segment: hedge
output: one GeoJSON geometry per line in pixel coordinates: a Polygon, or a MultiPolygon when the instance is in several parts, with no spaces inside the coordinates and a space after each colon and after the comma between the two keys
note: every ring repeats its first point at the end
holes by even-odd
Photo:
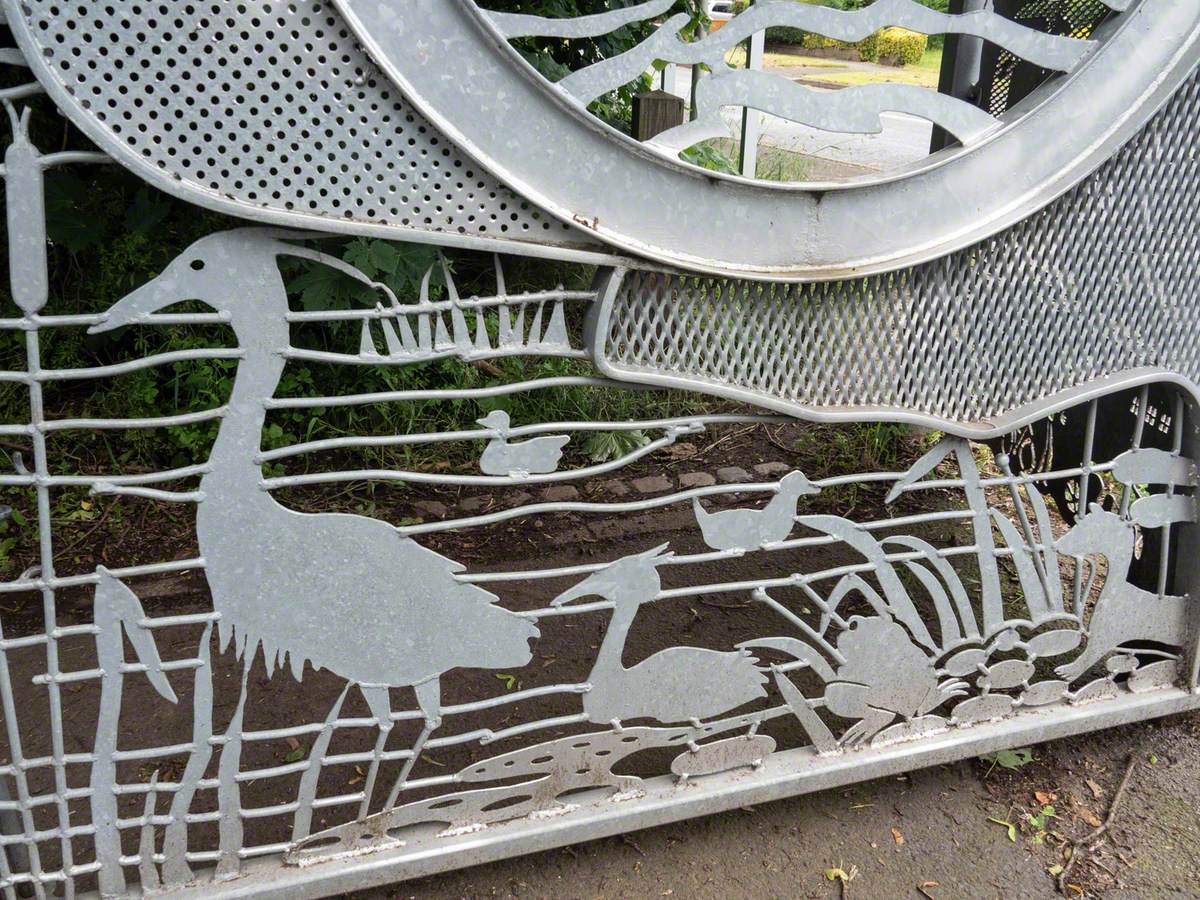
{"type": "Polygon", "coordinates": [[[924,54],[928,40],[926,35],[899,27],[887,27],[870,36],[858,44],[863,60],[873,62],[883,61],[893,65],[910,65],[918,63],[924,54]]]}
{"type": "MultiPolygon", "coordinates": [[[[805,49],[814,50],[837,49],[856,50],[863,61],[872,62],[883,62],[894,65],[907,65],[919,63],[926,49],[928,40],[926,35],[899,27],[890,27],[881,30],[856,43],[847,43],[812,33],[798,32],[793,29],[786,30],[795,34],[789,35],[805,49]]],[[[775,39],[782,43],[788,42],[781,37],[775,39]]]]}

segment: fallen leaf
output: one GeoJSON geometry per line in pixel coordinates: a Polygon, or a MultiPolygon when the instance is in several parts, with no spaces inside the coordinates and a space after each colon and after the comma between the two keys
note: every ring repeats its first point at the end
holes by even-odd
{"type": "Polygon", "coordinates": [[[285,755],[284,760],[287,763],[295,763],[303,760],[305,756],[305,752],[303,747],[298,747],[285,755]]]}
{"type": "Polygon", "coordinates": [[[1097,782],[1090,778],[1084,780],[1091,791],[1094,799],[1101,799],[1104,795],[1104,790],[1097,782]]]}
{"type": "Polygon", "coordinates": [[[988,821],[1002,826],[1006,828],[1009,840],[1015,843],[1017,840],[1017,827],[1014,823],[1001,819],[993,817],[988,817],[988,821]]]}
{"type": "Polygon", "coordinates": [[[901,846],[906,842],[902,833],[897,827],[892,827],[891,830],[892,835],[897,846],[901,846]]]}
{"type": "Polygon", "coordinates": [[[1094,828],[1099,828],[1102,824],[1102,820],[1098,815],[1087,807],[1079,806],[1077,809],[1077,815],[1085,822],[1094,828]]]}
{"type": "Polygon", "coordinates": [[[1051,804],[1057,800],[1057,795],[1055,792],[1043,791],[1034,791],[1035,800],[1041,805],[1051,804]]]}
{"type": "Polygon", "coordinates": [[[288,737],[286,741],[291,749],[294,750],[298,749],[300,746],[299,741],[294,737],[288,737]]]}
{"type": "Polygon", "coordinates": [[[1052,876],[1057,877],[1064,870],[1064,866],[1060,864],[1055,864],[1047,869],[1047,873],[1052,876]]]}
{"type": "Polygon", "coordinates": [[[494,676],[503,683],[507,690],[513,690],[517,683],[517,678],[513,675],[505,673],[498,673],[494,676]]]}

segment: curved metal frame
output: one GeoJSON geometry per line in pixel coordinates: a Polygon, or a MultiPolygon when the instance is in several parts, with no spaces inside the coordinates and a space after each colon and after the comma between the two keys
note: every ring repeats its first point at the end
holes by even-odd
{"type": "Polygon", "coordinates": [[[779,280],[815,280],[853,277],[916,264],[961,248],[998,231],[1049,203],[1102,163],[1153,114],[1200,59],[1200,9],[1166,0],[1144,0],[1065,83],[1027,99],[1014,122],[970,150],[898,181],[818,191],[776,186],[721,176],[666,159],[599,123],[520,60],[470,0],[413,0],[398,7],[382,0],[335,0],[371,55],[414,103],[470,155],[508,185],[561,219],[587,226],[597,237],[627,251],[691,270],[779,280]],[[1124,78],[1112,80],[1108,59],[1129,60],[1124,78]],[[461,63],[455,79],[444,78],[443,61],[449,54],[461,63]],[[1138,56],[1154,46],[1153,59],[1138,56]]]}

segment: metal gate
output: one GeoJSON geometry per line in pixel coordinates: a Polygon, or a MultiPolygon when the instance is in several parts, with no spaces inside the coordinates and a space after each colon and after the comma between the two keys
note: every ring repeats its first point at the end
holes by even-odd
{"type": "Polygon", "coordinates": [[[1199,12],[1162,0],[1036,5],[1007,19],[989,8],[936,13],[910,0],[881,0],[857,14],[762,0],[706,38],[682,40],[670,0],[652,0],[570,21],[511,15],[463,0],[127,4],[5,0],[8,134],[4,165],[10,295],[0,384],[21,418],[2,424],[6,525],[0,603],[0,891],[5,897],[195,891],[207,895],[313,896],[393,881],[1197,707],[1196,506],[1200,138],[1199,12]],[[1009,109],[889,88],[811,96],[725,62],[727,51],[777,25],[857,42],[892,24],[1000,48],[1025,97],[1009,109]],[[213,226],[146,281],[86,315],[60,309],[95,283],[47,238],[57,199],[46,178],[114,164],[203,210],[213,226]],[[925,117],[958,140],[925,162],[858,183],[772,185],[699,169],[678,154],[733,127],[719,112],[730,104],[831,131],[870,132],[888,109],[925,117]],[[586,105],[658,62],[708,66],[693,97],[694,119],[640,147],[591,119],[586,105]],[[147,415],[118,417],[73,401],[73,387],[170,370],[181,384],[200,366],[228,373],[210,408],[180,412],[164,392],[146,396],[147,415]],[[584,39],[649,22],[643,43],[549,84],[513,54],[510,41],[584,39]],[[127,441],[206,428],[204,460],[151,471],[130,468],[127,441]],[[344,252],[347,234],[431,245],[409,297],[378,273],[398,259],[389,243],[362,243],[387,260],[344,252]],[[912,425],[908,456],[838,456],[868,421],[912,425]],[[751,428],[768,452],[710,473],[704,454],[751,428]],[[321,394],[313,371],[375,372],[387,389],[321,394]],[[315,278],[340,283],[355,302],[319,307],[301,296],[315,278]],[[800,466],[803,421],[829,442],[828,465],[800,466]],[[62,113],[97,149],[53,151],[62,113]],[[409,427],[372,433],[369,409],[401,409],[409,427]],[[334,410],[363,411],[358,430],[314,431],[334,410]],[[109,464],[79,468],[74,449],[102,441],[109,464]],[[538,398],[554,394],[575,414],[538,419],[538,398]],[[286,419],[307,435],[281,443],[270,430],[286,419]]]}

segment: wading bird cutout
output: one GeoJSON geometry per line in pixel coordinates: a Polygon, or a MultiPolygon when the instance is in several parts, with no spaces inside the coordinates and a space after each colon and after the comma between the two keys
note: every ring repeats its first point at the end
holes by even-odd
{"type": "Polygon", "coordinates": [[[583,697],[584,711],[593,722],[610,723],[617,729],[625,719],[652,718],[665,723],[693,721],[715,716],[766,696],[766,676],[757,666],[757,659],[746,650],[724,652],[694,647],[672,647],[658,652],[628,669],[622,661],[626,638],[641,605],[656,599],[662,586],[657,566],[670,557],[665,544],[648,551],[617,560],[558,596],[552,603],[556,608],[584,597],[597,595],[612,601],[615,608],[588,679],[591,688],[583,697]]]}
{"type": "Polygon", "coordinates": [[[200,239],[169,265],[158,277],[115,303],[93,333],[136,324],[157,311],[186,300],[199,300],[226,316],[238,340],[242,359],[200,489],[196,526],[224,650],[232,638],[243,665],[240,710],[251,661],[261,645],[269,674],[288,657],[293,676],[300,681],[306,661],[358,684],[380,729],[358,816],[366,817],[387,737],[393,725],[388,688],[412,686],[425,724],[388,798],[386,809],[392,809],[427,739],[441,722],[440,677],[454,668],[520,668],[532,658],[529,641],[540,634],[534,624],[496,605],[497,596],[454,578],[465,567],[401,535],[387,522],[351,514],[300,514],[281,505],[263,488],[258,453],[268,405],[283,371],[289,339],[287,292],[276,261],[282,255],[309,257],[345,270],[341,261],[283,242],[282,237],[303,237],[265,229],[236,229],[200,239]]]}

